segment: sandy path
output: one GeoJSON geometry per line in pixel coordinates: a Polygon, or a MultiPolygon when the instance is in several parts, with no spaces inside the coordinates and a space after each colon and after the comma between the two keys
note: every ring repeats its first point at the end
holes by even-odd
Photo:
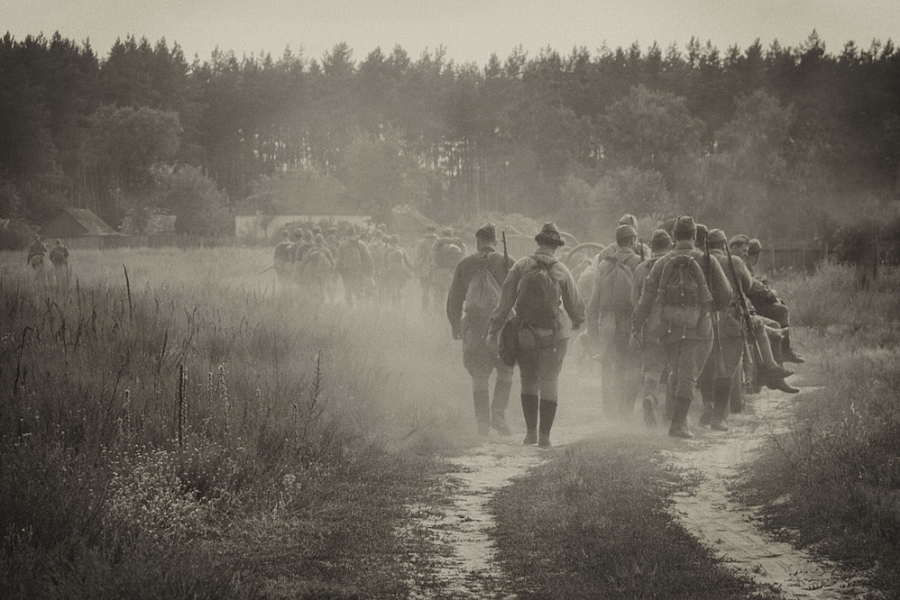
{"type": "Polygon", "coordinates": [[[493,432],[489,441],[452,460],[451,464],[458,469],[448,491],[449,508],[445,510],[427,506],[409,507],[413,518],[410,529],[423,529],[446,550],[435,561],[436,572],[426,581],[421,573],[411,573],[412,598],[512,598],[506,576],[495,561],[495,547],[490,532],[497,524],[487,505],[495,492],[535,466],[549,459],[563,447],[606,429],[597,397],[599,380],[581,377],[570,371],[561,382],[563,392],[551,438],[555,449],[547,451],[521,444],[524,432],[518,393],[514,390],[507,415],[513,433],[510,438],[499,438],[493,432]]]}
{"type": "MultiPolygon", "coordinates": [[[[552,435],[554,451],[522,446],[521,414],[515,393],[507,417],[515,433],[508,440],[495,437],[452,461],[459,471],[447,485],[447,508],[428,506],[409,507],[413,518],[408,528],[424,530],[444,551],[411,571],[410,582],[414,598],[512,598],[507,578],[495,560],[495,546],[490,534],[496,522],[487,505],[495,492],[569,444],[612,429],[603,419],[598,397],[599,380],[569,372],[561,382],[564,392],[552,435]]],[[[766,391],[749,399],[744,414],[730,416],[731,432],[720,434],[695,429],[699,437],[686,443],[669,439],[662,428],[651,433],[667,448],[663,455],[675,465],[699,473],[697,489],[676,495],[673,510],[688,531],[724,558],[730,566],[761,583],[779,588],[785,597],[829,599],[859,597],[865,590],[838,578],[834,568],[759,532],[752,512],[733,501],[728,490],[741,465],[753,458],[754,453],[772,433],[786,430],[792,420],[794,396],[766,391]]],[[[636,413],[633,428],[638,435],[647,434],[636,413]]]]}
{"type": "Polygon", "coordinates": [[[681,449],[666,452],[673,463],[700,473],[700,481],[695,490],[675,495],[675,511],[687,530],[726,559],[730,566],[763,584],[773,585],[787,597],[826,599],[859,597],[864,591],[851,582],[839,579],[833,566],[813,559],[806,552],[794,550],[789,544],[776,541],[756,528],[754,512],[734,502],[729,495],[729,486],[737,476],[739,466],[753,459],[754,454],[772,434],[786,431],[790,425],[796,396],[766,390],[749,398],[745,412],[729,418],[730,431],[723,434],[704,434],[684,444],[681,449]]]}

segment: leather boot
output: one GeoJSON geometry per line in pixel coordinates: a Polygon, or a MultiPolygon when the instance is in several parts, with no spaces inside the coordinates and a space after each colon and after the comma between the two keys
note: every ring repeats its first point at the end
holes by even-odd
{"type": "Polygon", "coordinates": [[[648,391],[644,396],[642,403],[643,417],[646,427],[651,428],[655,428],[657,425],[656,415],[655,414],[658,401],[655,395],[648,391]]]}
{"type": "Polygon", "coordinates": [[[538,446],[542,448],[550,448],[551,446],[549,435],[554,421],[557,408],[557,401],[554,401],[541,399],[539,407],[540,415],[540,422],[538,446]]]}
{"type": "Polygon", "coordinates": [[[785,327],[781,345],[783,361],[797,364],[802,364],[806,362],[801,356],[797,355],[791,347],[789,329],[785,327]]]}
{"type": "Polygon", "coordinates": [[[526,427],[526,435],[523,441],[526,445],[538,443],[537,428],[538,421],[539,401],[537,395],[521,394],[521,400],[526,427]]]}
{"type": "Polygon", "coordinates": [[[508,405],[511,385],[512,381],[498,381],[495,382],[493,400],[491,407],[491,426],[503,437],[508,437],[511,431],[505,421],[505,411],[508,405]]]}
{"type": "Polygon", "coordinates": [[[784,378],[774,377],[770,377],[765,383],[766,387],[773,390],[776,390],[791,394],[799,393],[799,389],[793,387],[784,380],[784,378]]]}
{"type": "Polygon", "coordinates": [[[685,439],[689,439],[694,437],[687,427],[687,416],[690,406],[691,398],[684,398],[676,397],[674,401],[673,417],[668,436],[685,439]]]}
{"type": "Polygon", "coordinates": [[[486,436],[489,434],[491,419],[490,420],[489,397],[489,393],[487,390],[473,392],[474,405],[477,424],[477,431],[480,436],[486,436]]]}
{"type": "Polygon", "coordinates": [[[724,424],[728,410],[730,399],[730,394],[732,381],[731,378],[720,378],[715,381],[714,388],[715,399],[711,419],[710,428],[715,431],[728,431],[728,427],[724,424]]]}

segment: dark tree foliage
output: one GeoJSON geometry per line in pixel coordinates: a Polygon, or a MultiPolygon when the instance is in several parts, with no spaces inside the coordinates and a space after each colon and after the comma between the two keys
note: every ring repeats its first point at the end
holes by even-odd
{"type": "MultiPolygon", "coordinates": [[[[221,210],[246,208],[260,181],[279,182],[279,174],[306,172],[335,179],[347,200],[384,212],[394,202],[411,201],[440,221],[463,219],[488,211],[517,212],[537,218],[558,216],[598,228],[613,211],[626,210],[656,217],[680,210],[698,212],[702,220],[727,229],[742,228],[770,238],[823,235],[837,214],[853,214],[854,208],[898,201],[900,169],[900,54],[890,41],[863,48],[851,41],[832,53],[815,32],[795,47],[757,41],[744,49],[734,46],[721,50],[694,37],[683,45],[559,50],[545,48],[532,57],[517,47],[505,58],[493,54],[484,66],[454,63],[441,46],[412,58],[400,47],[359,54],[342,42],[320,57],[305,57],[287,49],[280,55],[242,56],[215,48],[208,60],[187,63],[179,46],[128,37],[115,43],[106,56],[98,56],[88,44],[39,35],[17,41],[8,34],[0,42],[0,180],[5,185],[0,217],[19,216],[36,222],[58,204],[92,208],[115,224],[123,216],[119,194],[160,194],[149,174],[163,167],[208,178],[224,196],[203,192],[221,210]],[[154,143],[129,145],[127,127],[155,123],[164,129],[154,143]],[[117,153],[113,142],[127,145],[117,153]]],[[[607,232],[580,231],[589,238],[608,238],[607,232]]],[[[210,202],[193,204],[208,211],[210,202]]]]}

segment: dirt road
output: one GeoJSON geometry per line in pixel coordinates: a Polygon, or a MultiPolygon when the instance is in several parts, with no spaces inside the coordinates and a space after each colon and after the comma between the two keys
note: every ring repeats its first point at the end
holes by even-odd
{"type": "MultiPolygon", "coordinates": [[[[858,597],[862,591],[851,582],[839,581],[832,566],[820,563],[759,531],[753,513],[733,500],[728,491],[740,465],[749,460],[768,436],[789,426],[796,396],[766,391],[749,399],[745,413],[731,417],[731,431],[723,434],[701,433],[695,440],[680,443],[666,438],[664,430],[650,433],[659,437],[664,456],[674,464],[698,474],[696,490],[675,496],[674,513],[689,532],[721,555],[733,568],[763,584],[770,584],[790,598],[817,598],[828,599],[858,597]]],[[[410,509],[415,518],[410,527],[426,529],[445,551],[430,563],[434,568],[424,580],[423,570],[413,569],[411,584],[417,598],[511,598],[506,577],[494,560],[494,548],[490,533],[496,522],[486,506],[495,492],[571,443],[612,429],[602,417],[598,397],[598,379],[569,373],[552,436],[555,450],[547,451],[522,446],[519,430],[509,439],[494,438],[453,461],[459,472],[449,489],[446,508],[418,506],[410,509]]],[[[518,404],[512,402],[509,421],[516,424],[520,420],[518,404]]],[[[633,427],[636,434],[647,435],[636,414],[633,427]]]]}

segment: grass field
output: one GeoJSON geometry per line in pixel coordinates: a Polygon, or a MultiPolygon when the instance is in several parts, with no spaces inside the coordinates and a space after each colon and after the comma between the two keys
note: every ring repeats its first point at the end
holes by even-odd
{"type": "MultiPolygon", "coordinates": [[[[211,250],[137,250],[76,252],[66,288],[38,281],[18,253],[0,257],[0,597],[382,598],[408,595],[404,569],[409,553],[427,554],[429,539],[397,539],[397,527],[406,517],[404,506],[431,496],[447,470],[440,458],[475,444],[469,381],[441,310],[423,316],[413,283],[398,309],[315,304],[262,270],[271,262],[268,249],[223,248],[211,250]]],[[[900,487],[900,379],[897,347],[900,273],[885,271],[872,290],[859,292],[848,269],[828,264],[816,276],[779,279],[776,286],[792,306],[796,341],[811,361],[804,369],[806,382],[826,386],[814,401],[801,404],[793,432],[774,439],[743,489],[750,501],[764,504],[772,529],[791,528],[793,540],[868,571],[872,585],[890,595],[900,594],[900,487]]],[[[692,597],[750,597],[762,593],[727,573],[664,512],[669,493],[683,483],[652,459],[652,448],[614,439],[605,445],[579,445],[499,494],[495,501],[499,555],[523,597],[582,597],[644,595],[692,597]]]]}
{"type": "Polygon", "coordinates": [[[900,270],[886,267],[866,292],[859,289],[852,268],[826,263],[815,275],[789,277],[775,284],[792,308],[794,324],[801,326],[800,344],[809,361],[804,370],[805,384],[824,386],[797,408],[797,423],[790,433],[773,439],[765,455],[755,465],[745,492],[752,501],[765,504],[770,528],[796,543],[865,572],[870,585],[892,597],[900,596],[900,378],[900,270]]]}
{"type": "Polygon", "coordinates": [[[312,304],[262,271],[271,260],[269,250],[225,248],[210,250],[133,250],[74,253],[67,289],[37,281],[18,253],[0,258],[0,532],[2,536],[0,597],[231,597],[376,596],[402,587],[398,557],[408,550],[390,535],[408,498],[425,492],[440,468],[434,457],[472,442],[468,380],[442,317],[421,315],[411,284],[404,308],[391,311],[369,306],[350,312],[342,306],[312,304]]]}

